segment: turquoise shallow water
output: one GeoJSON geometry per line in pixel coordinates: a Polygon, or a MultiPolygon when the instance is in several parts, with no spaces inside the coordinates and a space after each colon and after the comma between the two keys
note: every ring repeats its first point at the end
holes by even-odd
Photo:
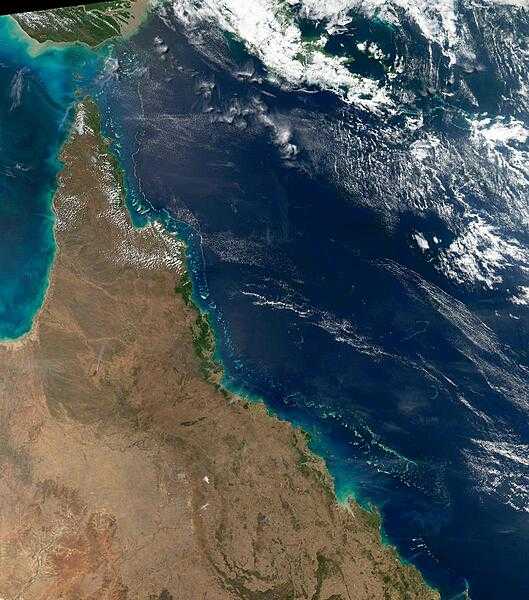
{"type": "MultiPolygon", "coordinates": [[[[391,123],[343,107],[327,94],[297,94],[268,87],[256,62],[233,63],[233,53],[226,48],[225,69],[219,68],[219,47],[213,44],[209,63],[183,31],[155,18],[138,35],[115,50],[120,72],[100,94],[106,125],[133,185],[140,189],[130,199],[141,208],[141,191],[157,213],[166,211],[178,221],[178,231],[187,242],[196,303],[211,314],[229,389],[262,399],[275,413],[312,433],[312,448],[326,459],[341,499],[352,493],[362,502],[379,507],[388,540],[451,600],[471,595],[472,599],[529,598],[527,571],[527,412],[521,401],[527,394],[527,314],[509,300],[509,286],[526,281],[519,269],[504,270],[505,284],[494,291],[455,284],[436,268],[433,243],[446,249],[460,233],[460,219],[441,220],[436,211],[441,197],[450,216],[468,209],[458,204],[459,190],[474,186],[464,200],[476,211],[487,205],[498,228],[505,220],[498,199],[486,185],[495,164],[474,162],[484,152],[461,127],[459,108],[438,108],[436,98],[424,97],[415,109],[427,119],[420,132],[405,134],[400,118],[391,123]],[[432,158],[426,168],[407,169],[418,158],[409,151],[410,139],[426,144],[431,135],[440,140],[437,153],[455,158],[446,163],[432,158]],[[344,194],[334,178],[320,173],[330,148],[335,167],[341,165],[356,193],[344,194]],[[269,119],[282,131],[289,129],[300,150],[294,166],[269,119]],[[416,243],[416,232],[423,232],[432,244],[428,255],[416,243]],[[432,205],[423,202],[422,190],[431,188],[432,205]],[[161,41],[169,48],[161,56],[153,50],[161,41]],[[251,81],[241,74],[255,71],[251,81]]],[[[417,40],[417,55],[429,53],[417,40]]],[[[509,197],[516,197],[516,187],[508,187],[509,197]]],[[[495,171],[501,181],[506,169],[495,171]]]]}
{"type": "MultiPolygon", "coordinates": [[[[0,20],[0,90],[0,168],[3,176],[0,203],[0,337],[12,339],[27,331],[43,297],[53,253],[51,197],[60,165],[56,158],[67,131],[77,87],[99,95],[105,129],[114,142],[130,185],[129,208],[137,225],[145,209],[186,240],[196,303],[211,315],[226,372],[225,385],[252,398],[263,398],[276,414],[301,426],[312,435],[312,448],[326,459],[341,499],[352,493],[364,504],[374,503],[382,513],[387,538],[451,600],[465,596],[469,585],[473,599],[528,598],[527,558],[529,554],[527,442],[529,431],[526,406],[518,400],[528,398],[527,312],[509,301],[506,291],[459,287],[444,278],[413,241],[417,232],[448,244],[459,231],[458,223],[441,221],[436,213],[420,204],[418,212],[407,204],[417,181],[399,190],[393,169],[365,159],[364,144],[371,145],[369,159],[388,146],[391,157],[413,160],[391,132],[373,118],[346,111],[327,95],[305,96],[268,88],[260,77],[251,82],[239,76],[247,67],[223,69],[205,61],[183,35],[155,18],[135,38],[116,47],[114,61],[101,71],[100,85],[91,86],[105,57],[82,47],[44,50],[38,54],[10,21],[0,20]],[[345,199],[335,184],[314,172],[303,156],[318,130],[337,140],[344,129],[350,132],[345,155],[336,152],[337,160],[362,166],[353,173],[358,190],[366,190],[371,206],[386,206],[385,178],[393,184],[400,219],[390,227],[359,193],[345,199]],[[301,140],[300,170],[291,166],[257,113],[228,126],[234,107],[255,105],[256,97],[271,115],[295,123],[293,140],[301,140]],[[152,52],[162,38],[168,45],[168,53],[152,52]],[[494,491],[480,477],[493,475],[494,491]],[[214,81],[216,94],[207,95],[214,81]]],[[[476,192],[465,198],[476,211],[486,202],[499,226],[504,216],[487,186],[489,163],[475,165],[467,160],[463,179],[448,181],[432,162],[429,186],[448,185],[447,205],[457,212],[456,194],[475,180],[476,192]]],[[[421,100],[430,119],[424,126],[424,134],[435,133],[458,167],[471,141],[460,129],[460,119],[428,97],[421,100]]],[[[527,281],[517,270],[504,271],[505,287],[527,281]]]]}
{"type": "Polygon", "coordinates": [[[34,44],[9,17],[0,17],[0,183],[0,221],[2,225],[0,241],[0,340],[16,339],[30,330],[34,317],[42,303],[48,283],[48,275],[54,254],[52,199],[61,165],[58,157],[72,120],[72,107],[77,95],[96,75],[101,56],[83,46],[53,47],[48,48],[34,44]]]}

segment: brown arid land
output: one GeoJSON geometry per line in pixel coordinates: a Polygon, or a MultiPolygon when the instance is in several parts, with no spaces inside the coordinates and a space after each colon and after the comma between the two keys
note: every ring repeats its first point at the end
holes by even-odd
{"type": "Polygon", "coordinates": [[[229,395],[204,375],[204,359],[195,352],[203,321],[178,288],[184,269],[182,244],[154,223],[140,230],[131,226],[124,204],[120,172],[100,132],[96,106],[87,100],[80,103],[71,135],[62,152],[64,165],[55,199],[57,251],[46,299],[29,335],[15,343],[0,345],[0,599],[5,600],[281,600],[435,599],[439,594],[427,588],[415,568],[400,563],[394,550],[381,544],[377,517],[352,502],[347,507],[336,503],[332,481],[322,462],[309,452],[304,434],[267,413],[263,406],[229,395]]]}

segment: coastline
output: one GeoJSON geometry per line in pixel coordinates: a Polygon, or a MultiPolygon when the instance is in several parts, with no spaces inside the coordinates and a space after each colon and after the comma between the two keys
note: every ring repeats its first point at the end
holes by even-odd
{"type": "Polygon", "coordinates": [[[215,329],[214,319],[210,312],[210,308],[197,291],[200,285],[193,281],[191,273],[198,275],[201,268],[190,269],[189,262],[201,263],[197,258],[199,254],[192,246],[196,233],[187,223],[177,221],[165,210],[157,211],[146,197],[142,188],[131,189],[127,170],[123,165],[120,148],[116,146],[112,133],[104,131],[105,138],[110,144],[109,148],[123,182],[126,208],[134,227],[140,230],[147,224],[155,222],[180,240],[185,250],[183,277],[176,287],[176,291],[181,294],[186,304],[196,312],[197,319],[207,324],[208,334],[211,344],[206,347],[207,353],[196,352],[202,363],[204,377],[231,401],[239,401],[261,412],[265,412],[270,418],[289,425],[304,438],[307,450],[315,460],[321,463],[323,469],[333,483],[327,491],[341,509],[350,512],[356,508],[363,512],[376,531],[382,545],[392,551],[403,566],[408,566],[419,572],[430,591],[440,597],[440,593],[431,583],[426,580],[424,574],[410,561],[400,555],[396,546],[384,532],[383,521],[379,508],[371,503],[362,503],[353,490],[349,488],[340,492],[336,489],[334,476],[328,467],[324,454],[313,449],[313,436],[306,424],[280,416],[269,406],[264,398],[251,394],[239,387],[230,386],[225,377],[225,367],[218,349],[218,336],[222,334],[215,329]],[[185,232],[192,232],[188,240],[185,232]]]}
{"type": "MultiPolygon", "coordinates": [[[[12,54],[16,61],[20,60],[21,70],[26,69],[30,64],[40,79],[46,78],[47,70],[51,68],[49,87],[46,91],[57,108],[57,112],[62,111],[61,123],[57,122],[57,139],[43,162],[51,173],[53,181],[38,193],[42,205],[46,207],[45,219],[48,224],[49,239],[45,249],[50,251],[44,277],[39,291],[34,297],[34,302],[28,312],[28,321],[24,328],[11,335],[0,337],[0,346],[16,348],[32,333],[37,316],[45,303],[50,284],[50,276],[56,252],[55,225],[55,214],[52,208],[54,196],[57,190],[58,180],[63,167],[60,155],[69,137],[77,101],[73,88],[68,85],[74,79],[69,70],[77,68],[77,63],[89,72],[95,65],[95,54],[83,55],[70,44],[62,48],[37,42],[22,29],[12,16],[0,16],[0,26],[5,42],[4,51],[9,58],[12,54]],[[59,61],[55,56],[61,56],[59,61]]],[[[76,87],[82,87],[81,81],[75,82],[76,87]]]]}
{"type": "MultiPolygon", "coordinates": [[[[0,496],[6,508],[4,527],[10,533],[21,509],[38,498],[39,510],[31,513],[31,526],[18,533],[21,549],[36,544],[26,537],[35,528],[55,532],[42,550],[11,554],[0,577],[0,594],[9,596],[11,589],[24,589],[26,598],[38,597],[51,584],[58,595],[75,591],[75,599],[93,597],[92,581],[101,582],[98,598],[125,600],[127,588],[139,597],[191,598],[204,589],[212,599],[261,598],[309,598],[346,597],[352,587],[355,598],[434,598],[414,568],[400,564],[396,552],[381,545],[376,518],[351,504],[347,510],[336,503],[332,481],[322,461],[308,451],[304,433],[269,414],[265,406],[226,396],[207,380],[195,351],[193,328],[198,313],[176,290],[184,272],[181,243],[154,222],[139,230],[133,226],[106,142],[88,127],[74,129],[62,154],[65,164],[54,201],[58,247],[47,303],[37,319],[36,340],[13,352],[0,348],[7,394],[17,399],[15,411],[0,404],[0,411],[11,410],[6,420],[7,455],[0,449],[11,467],[0,486],[0,496]],[[45,569],[35,572],[31,552],[39,552],[45,569]],[[137,558],[124,550],[133,546],[143,553],[137,558]],[[143,531],[154,538],[147,546],[142,540],[143,531]],[[180,254],[167,264],[167,250],[180,254]],[[181,581],[173,581],[173,573],[182,573],[181,581]],[[20,465],[30,465],[27,475],[20,465]],[[17,458],[24,451],[24,464],[17,458]]],[[[190,296],[190,286],[184,285],[184,296],[190,296]]]]}
{"type": "MultiPolygon", "coordinates": [[[[241,402],[266,415],[270,418],[289,425],[305,439],[306,450],[316,462],[320,462],[323,470],[332,483],[326,490],[335,503],[344,510],[352,514],[359,508],[377,532],[382,545],[394,552],[401,564],[417,570],[432,593],[439,595],[439,591],[429,582],[413,563],[400,555],[396,547],[384,531],[382,515],[378,507],[371,503],[366,505],[361,502],[352,489],[345,490],[340,493],[336,489],[334,477],[323,455],[312,448],[313,436],[303,424],[281,417],[267,404],[264,398],[252,395],[240,388],[231,386],[226,381],[224,364],[218,350],[218,336],[210,310],[200,301],[188,267],[190,244],[178,230],[177,221],[166,213],[164,218],[160,216],[140,190],[144,203],[134,194],[135,203],[128,202],[130,192],[127,183],[127,175],[119,158],[119,150],[115,150],[112,137],[106,137],[124,187],[125,203],[132,225],[140,231],[147,224],[158,223],[178,238],[184,247],[184,269],[180,280],[175,289],[176,293],[181,295],[184,301],[197,315],[197,319],[207,331],[200,329],[199,333],[209,340],[205,345],[198,340],[194,330],[193,335],[195,342],[195,350],[201,362],[203,374],[207,381],[213,384],[231,402],[241,402]],[[136,211],[146,223],[136,224],[132,211],[136,211]]],[[[325,485],[324,479],[320,482],[325,485]]]]}
{"type": "MultiPolygon", "coordinates": [[[[42,286],[41,293],[36,300],[36,308],[33,312],[29,324],[29,328],[25,331],[13,338],[0,338],[0,347],[16,350],[22,348],[30,342],[35,340],[36,332],[38,325],[38,317],[46,303],[49,291],[51,286],[53,274],[53,267],[57,251],[56,224],[56,216],[53,206],[53,200],[58,187],[59,178],[64,166],[59,158],[66,143],[67,143],[73,123],[73,119],[70,119],[70,123],[67,127],[62,142],[57,149],[55,176],[55,191],[50,190],[47,202],[49,206],[51,222],[51,236],[53,252],[48,263],[46,276],[42,286]]],[[[73,103],[68,112],[72,112],[76,107],[73,103]]]]}
{"type": "MultiPolygon", "coordinates": [[[[400,554],[397,547],[392,541],[389,535],[385,532],[382,514],[378,506],[369,501],[365,502],[360,499],[354,488],[350,486],[340,491],[336,486],[336,480],[331,468],[328,466],[324,451],[319,451],[314,448],[314,436],[305,424],[291,419],[281,417],[269,406],[263,398],[252,395],[240,388],[231,386],[225,382],[224,376],[225,372],[221,357],[214,350],[212,355],[222,376],[219,385],[229,396],[239,398],[252,405],[262,406],[268,416],[279,421],[287,423],[299,432],[304,438],[307,446],[307,450],[316,460],[321,461],[325,470],[332,482],[332,487],[328,490],[336,503],[343,509],[350,512],[358,508],[363,511],[377,531],[382,545],[394,552],[401,563],[418,571],[431,592],[438,594],[441,599],[440,592],[433,583],[428,580],[425,575],[412,561],[407,559],[400,554]]],[[[217,339],[213,325],[211,325],[213,340],[217,339]]],[[[202,309],[195,305],[195,309],[200,313],[202,309]]],[[[470,596],[465,596],[466,600],[470,600],[470,596]]],[[[207,320],[211,323],[211,317],[207,320]]]]}
{"type": "MultiPolygon", "coordinates": [[[[183,281],[176,287],[175,291],[181,294],[188,306],[197,313],[197,325],[193,335],[197,354],[203,364],[204,374],[209,380],[213,375],[212,383],[232,399],[238,398],[242,403],[250,406],[251,410],[265,413],[271,418],[286,423],[269,408],[264,400],[247,397],[224,386],[223,381],[224,368],[221,360],[216,351],[216,333],[209,312],[201,307],[191,278],[187,270],[182,275],[183,281]]],[[[39,310],[34,315],[30,330],[18,338],[0,342],[4,346],[11,349],[19,349],[30,343],[37,334],[38,324],[41,312],[48,299],[48,293],[51,287],[53,276],[54,256],[49,266],[46,288],[39,310]]],[[[355,498],[340,499],[336,493],[333,482],[332,488],[328,491],[342,508],[348,511],[356,509],[353,505],[355,498]]],[[[369,512],[365,508],[358,506],[376,529],[382,542],[380,517],[378,513],[369,512]]],[[[311,453],[315,461],[320,463],[325,461],[310,448],[310,435],[299,426],[291,423],[292,427],[300,432],[308,444],[307,451],[311,453]]],[[[127,197],[126,172],[122,167],[118,156],[114,156],[114,167],[120,176],[125,194],[127,197]]],[[[71,119],[59,152],[60,157],[70,136],[74,121],[71,119]]],[[[156,215],[148,219],[150,225],[157,223],[163,227],[167,225],[161,217],[156,215]]],[[[58,247],[54,220],[53,225],[53,233],[56,252],[58,247]]],[[[135,226],[133,215],[129,213],[129,217],[133,225],[140,230],[145,226],[135,226]]],[[[402,563],[406,563],[396,552],[394,546],[388,545],[395,552],[402,563]]],[[[333,478],[326,466],[322,466],[326,474],[333,478]]],[[[148,205],[145,215],[149,212],[156,212],[148,205]]],[[[56,42],[50,42],[49,46],[57,46],[56,42]]],[[[181,238],[180,241],[187,245],[186,240],[181,238]]],[[[187,257],[189,249],[185,249],[187,257]]],[[[72,43],[65,43],[66,47],[72,43]]],[[[58,170],[57,179],[61,170],[58,170]]]]}
{"type": "MultiPolygon", "coordinates": [[[[96,50],[115,39],[126,39],[145,23],[151,13],[151,6],[157,0],[131,0],[131,6],[126,23],[120,20],[119,30],[113,33],[109,31],[103,34],[95,35],[94,39],[90,39],[87,33],[80,34],[77,40],[75,34],[64,29],[62,33],[51,33],[50,25],[61,27],[61,20],[59,15],[55,23],[51,19],[51,23],[33,23],[25,18],[26,12],[15,15],[9,17],[32,42],[32,51],[39,53],[49,48],[68,47],[74,44],[96,50]],[[81,39],[81,35],[85,35],[85,39],[81,39]]],[[[27,14],[33,15],[40,13],[51,16],[63,9],[50,9],[27,14]]],[[[90,17],[88,12],[80,17],[86,17],[87,22],[90,17]]]]}
{"type": "MultiPolygon", "coordinates": [[[[27,55],[33,59],[38,58],[49,52],[67,52],[76,47],[83,52],[88,52],[87,57],[94,60],[105,60],[100,53],[113,39],[130,37],[148,19],[150,12],[150,7],[155,0],[133,0],[133,18],[127,22],[121,33],[103,40],[94,46],[81,41],[74,42],[70,41],[60,42],[50,40],[40,41],[32,36],[13,15],[0,16],[0,20],[7,28],[8,34],[15,43],[22,45],[27,55]]],[[[53,253],[47,266],[47,273],[33,310],[31,318],[26,329],[14,337],[0,337],[0,346],[16,349],[25,344],[25,340],[32,335],[38,316],[46,302],[47,296],[50,286],[57,245],[55,231],[55,213],[53,209],[53,199],[57,189],[59,176],[64,166],[60,158],[64,147],[70,136],[71,130],[74,125],[74,115],[79,101],[77,97],[66,107],[61,139],[53,155],[48,158],[53,163],[54,175],[54,185],[47,193],[46,203],[49,207],[50,227],[50,233],[52,240],[53,253]]],[[[77,90],[73,90],[77,95],[81,86],[77,84],[77,90]]],[[[116,160],[116,169],[120,169],[119,165],[116,160]]],[[[121,178],[125,175],[121,172],[121,178]]]]}

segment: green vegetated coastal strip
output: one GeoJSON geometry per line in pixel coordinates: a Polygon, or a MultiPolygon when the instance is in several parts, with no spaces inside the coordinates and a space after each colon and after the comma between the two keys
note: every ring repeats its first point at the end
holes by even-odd
{"type": "Polygon", "coordinates": [[[186,305],[192,307],[198,315],[193,326],[193,340],[196,353],[201,363],[202,372],[207,379],[218,385],[222,376],[222,368],[215,359],[215,338],[208,314],[201,311],[192,298],[193,290],[193,286],[187,268],[182,275],[179,283],[175,289],[176,293],[181,294],[186,305]]]}
{"type": "Polygon", "coordinates": [[[96,46],[113,37],[122,35],[139,23],[147,10],[148,0],[115,0],[85,5],[81,5],[74,7],[60,8],[14,15],[15,20],[26,33],[39,42],[49,41],[59,43],[81,42],[91,46],[96,46]]]}
{"type": "MultiPolygon", "coordinates": [[[[194,347],[201,364],[201,368],[204,375],[210,382],[215,384],[221,391],[220,381],[222,377],[222,367],[215,358],[216,341],[209,315],[201,310],[193,299],[193,286],[187,267],[183,272],[178,283],[175,288],[175,292],[181,295],[186,305],[194,310],[197,316],[192,328],[194,347]]],[[[127,195],[126,178],[118,157],[111,149],[111,140],[105,138],[102,133],[101,115],[96,102],[90,96],[83,99],[83,106],[87,109],[84,117],[86,125],[93,131],[98,133],[97,137],[101,154],[106,155],[119,184],[124,205],[128,204],[124,201],[127,195]]]]}
{"type": "MultiPolygon", "coordinates": [[[[81,42],[95,47],[111,37],[122,35],[131,28],[131,23],[141,18],[147,4],[146,0],[117,0],[113,2],[104,2],[89,6],[60,9],[38,13],[17,14],[16,19],[28,35],[40,42],[48,41],[64,43],[81,42]]],[[[196,319],[193,325],[193,337],[195,350],[201,362],[202,370],[206,378],[220,389],[220,383],[222,368],[215,359],[215,337],[207,314],[200,311],[193,301],[192,294],[192,283],[186,271],[176,287],[176,293],[181,293],[187,305],[192,306],[196,312],[196,319]]],[[[427,589],[418,572],[409,566],[403,565],[398,570],[398,576],[386,579],[389,575],[384,575],[383,579],[391,598],[435,598],[439,596],[433,591],[427,589]]],[[[358,506],[357,517],[368,521],[369,529],[379,532],[380,522],[378,513],[360,510],[358,506]]],[[[96,132],[100,131],[100,119],[95,104],[87,103],[87,124],[94,128],[96,132]]],[[[126,191],[118,160],[109,150],[110,161],[114,170],[120,175],[117,179],[124,195],[126,191]]],[[[331,502],[335,499],[334,490],[325,486],[327,479],[321,471],[322,481],[331,502]]],[[[307,453],[300,454],[299,465],[301,470],[307,467],[307,453]]],[[[319,566],[325,572],[327,563],[322,562],[319,566]]],[[[254,406],[255,410],[267,410],[263,407],[254,406]]]]}
{"type": "MultiPolygon", "coordinates": [[[[174,288],[175,293],[181,295],[185,304],[197,315],[191,327],[194,350],[199,360],[203,377],[230,401],[235,400],[233,393],[222,385],[223,367],[216,354],[216,338],[209,314],[201,309],[193,298],[193,283],[187,265],[174,288]]],[[[373,565],[373,575],[382,580],[386,589],[385,599],[390,600],[408,600],[420,598],[426,600],[439,600],[438,592],[427,585],[419,571],[413,566],[401,560],[393,548],[395,560],[400,564],[395,575],[391,576],[383,572],[373,555],[366,547],[365,555],[373,565]]],[[[307,446],[296,450],[300,453],[296,467],[307,476],[313,479],[324,491],[329,503],[334,504],[337,500],[335,490],[323,461],[309,450],[310,442],[310,435],[302,430],[307,446]]],[[[101,153],[106,154],[119,182],[123,207],[128,206],[126,201],[127,189],[124,173],[118,158],[111,149],[110,140],[104,138],[101,132],[101,119],[97,103],[90,99],[85,99],[85,104],[88,108],[86,122],[98,133],[101,153]]],[[[363,507],[349,498],[343,504],[347,507],[352,507],[360,529],[373,531],[382,546],[382,518],[376,506],[363,507]]],[[[257,414],[265,413],[273,420],[275,416],[264,403],[241,397],[236,401],[257,414]]],[[[318,574],[323,581],[327,575],[323,572],[329,565],[323,561],[318,567],[318,574]]]]}

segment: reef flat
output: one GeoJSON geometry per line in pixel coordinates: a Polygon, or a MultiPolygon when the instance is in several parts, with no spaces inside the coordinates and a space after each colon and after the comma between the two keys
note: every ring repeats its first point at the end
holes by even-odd
{"type": "Polygon", "coordinates": [[[64,166],[54,200],[57,251],[46,299],[31,332],[22,340],[0,346],[0,421],[2,432],[0,439],[0,596],[4,598],[89,600],[162,599],[316,599],[437,598],[413,567],[401,563],[393,549],[381,544],[378,519],[355,504],[339,505],[335,500],[333,484],[322,462],[308,451],[303,433],[269,415],[264,408],[223,392],[204,376],[203,359],[197,353],[197,312],[178,286],[186,270],[182,243],[153,222],[142,229],[132,227],[125,207],[122,180],[106,140],[100,136],[98,111],[92,101],[83,101],[78,107],[75,122],[61,156],[64,166]]]}

